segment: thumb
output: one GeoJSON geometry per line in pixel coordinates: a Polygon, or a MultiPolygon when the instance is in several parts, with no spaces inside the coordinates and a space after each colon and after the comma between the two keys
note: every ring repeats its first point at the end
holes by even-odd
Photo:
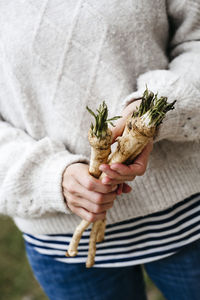
{"type": "Polygon", "coordinates": [[[122,133],[123,133],[126,122],[127,116],[123,116],[122,118],[118,119],[116,123],[115,122],[115,127],[112,128],[112,143],[114,143],[117,137],[122,135],[122,133]]]}
{"type": "Polygon", "coordinates": [[[114,143],[117,137],[122,135],[122,133],[123,133],[127,118],[133,113],[133,111],[137,110],[141,102],[141,99],[135,99],[134,101],[127,106],[124,110],[121,118],[117,120],[116,125],[112,130],[112,143],[114,143]]]}

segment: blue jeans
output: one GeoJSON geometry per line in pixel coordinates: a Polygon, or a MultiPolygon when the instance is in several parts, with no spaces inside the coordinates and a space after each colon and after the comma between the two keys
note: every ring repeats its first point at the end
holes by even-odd
{"type": "MultiPolygon", "coordinates": [[[[30,244],[26,244],[27,254],[30,263],[36,278],[49,298],[52,300],[106,300],[110,299],[121,300],[146,300],[145,289],[141,266],[135,266],[119,268],[96,268],[86,269],[84,264],[68,264],[55,261],[51,257],[40,254],[34,250],[30,244]]],[[[175,254],[166,258],[153,262],[144,265],[147,272],[150,277],[161,291],[167,300],[200,300],[200,240],[187,246],[182,250],[175,254]]]]}

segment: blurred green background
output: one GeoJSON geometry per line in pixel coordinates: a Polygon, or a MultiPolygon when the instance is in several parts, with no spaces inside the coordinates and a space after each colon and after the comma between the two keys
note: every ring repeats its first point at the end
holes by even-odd
{"type": "MultiPolygon", "coordinates": [[[[36,280],[35,280],[28,263],[26,257],[23,240],[21,234],[14,224],[10,218],[5,217],[1,216],[0,219],[0,300],[49,300],[44,294],[36,280]]],[[[145,273],[145,277],[148,295],[148,300],[164,300],[164,299],[160,292],[156,288],[145,273]]]]}

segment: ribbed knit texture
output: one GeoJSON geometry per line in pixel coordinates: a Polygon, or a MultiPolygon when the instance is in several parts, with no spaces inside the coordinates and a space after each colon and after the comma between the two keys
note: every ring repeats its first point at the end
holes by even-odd
{"type": "Polygon", "coordinates": [[[122,107],[141,96],[147,83],[149,89],[163,96],[167,96],[170,102],[177,98],[176,108],[168,114],[160,128],[154,144],[147,171],[144,176],[138,177],[131,183],[133,190],[129,195],[123,194],[117,198],[113,207],[107,212],[107,220],[109,224],[163,210],[199,191],[200,181],[199,143],[200,137],[200,85],[200,0],[177,0],[123,1],[69,0],[30,0],[22,1],[6,0],[0,2],[0,150],[0,213],[12,216],[21,230],[31,233],[43,234],[64,233],[72,231],[80,219],[68,210],[64,201],[61,185],[63,172],[68,165],[77,162],[89,163],[90,150],[87,135],[92,117],[86,112],[86,105],[95,110],[104,99],[108,104],[110,116],[119,115],[122,107]]]}

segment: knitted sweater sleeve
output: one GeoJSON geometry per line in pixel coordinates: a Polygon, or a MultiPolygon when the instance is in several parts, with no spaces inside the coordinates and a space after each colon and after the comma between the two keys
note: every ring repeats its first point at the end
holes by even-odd
{"type": "Polygon", "coordinates": [[[167,0],[167,9],[171,34],[171,38],[169,41],[169,64],[167,70],[152,70],[140,75],[137,81],[137,91],[127,97],[124,101],[123,105],[127,105],[135,99],[141,97],[146,85],[151,90],[161,96],[167,96],[170,102],[176,99],[175,109],[169,112],[160,127],[155,141],[166,139],[174,141],[200,141],[200,84],[200,12],[200,0],[188,0],[184,1],[174,0],[167,0]]]}
{"type": "Polygon", "coordinates": [[[12,216],[29,217],[38,217],[45,214],[61,212],[66,213],[70,213],[66,206],[62,192],[61,182],[63,172],[68,165],[77,162],[87,162],[87,159],[81,155],[75,155],[66,150],[65,146],[61,142],[53,141],[48,136],[38,141],[36,141],[22,130],[15,128],[0,118],[0,213],[12,216]]]}

